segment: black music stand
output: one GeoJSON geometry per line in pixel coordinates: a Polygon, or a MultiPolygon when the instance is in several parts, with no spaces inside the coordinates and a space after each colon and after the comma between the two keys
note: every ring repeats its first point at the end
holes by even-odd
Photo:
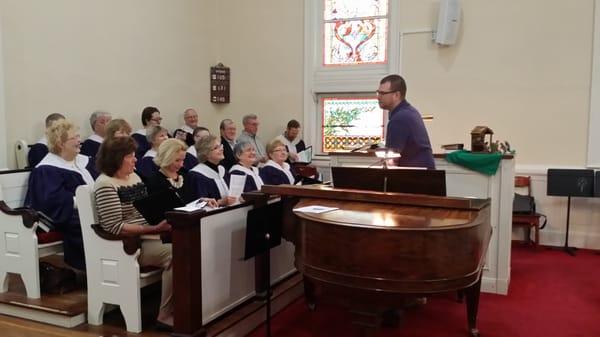
{"type": "Polygon", "coordinates": [[[247,222],[244,261],[263,254],[265,257],[264,270],[265,275],[264,279],[266,292],[266,319],[265,324],[267,337],[271,337],[271,327],[270,323],[271,317],[271,294],[270,271],[270,250],[275,247],[281,244],[282,230],[282,225],[281,221],[283,212],[282,203],[280,201],[257,207],[249,211],[247,217],[247,222]]]}
{"type": "Polygon", "coordinates": [[[406,193],[442,196],[446,196],[446,189],[445,170],[403,169],[390,169],[355,167],[331,167],[331,175],[334,187],[339,188],[357,189],[374,191],[406,193]]]}
{"type": "Polygon", "coordinates": [[[565,252],[572,256],[575,256],[576,247],[569,247],[570,212],[571,197],[592,197],[594,192],[594,171],[586,169],[548,169],[547,174],[547,195],[552,196],[568,196],[565,242],[563,247],[561,247],[565,252]]]}

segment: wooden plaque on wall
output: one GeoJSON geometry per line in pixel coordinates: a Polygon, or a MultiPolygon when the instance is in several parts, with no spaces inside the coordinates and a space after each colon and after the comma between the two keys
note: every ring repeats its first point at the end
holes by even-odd
{"type": "Polygon", "coordinates": [[[230,103],[230,68],[224,66],[221,62],[217,65],[210,68],[210,86],[211,90],[210,92],[211,102],[219,104],[224,103],[230,103]]]}

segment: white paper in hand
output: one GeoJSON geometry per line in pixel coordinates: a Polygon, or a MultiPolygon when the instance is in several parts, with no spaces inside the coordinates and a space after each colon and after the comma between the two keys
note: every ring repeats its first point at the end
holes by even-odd
{"type": "Polygon", "coordinates": [[[246,180],[246,175],[238,175],[232,174],[230,177],[229,196],[235,197],[236,199],[240,199],[239,198],[243,192],[246,180]]]}

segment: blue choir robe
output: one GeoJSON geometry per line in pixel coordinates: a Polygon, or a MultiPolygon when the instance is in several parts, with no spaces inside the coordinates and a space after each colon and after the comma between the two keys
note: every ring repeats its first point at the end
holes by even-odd
{"type": "Polygon", "coordinates": [[[29,178],[28,189],[25,201],[25,205],[42,212],[52,218],[57,230],[63,234],[64,258],[66,263],[77,269],[85,269],[85,262],[82,236],[78,213],[75,207],[75,192],[77,187],[84,184],[93,185],[94,181],[88,169],[91,163],[88,156],[78,155],[75,160],[75,167],[57,155],[50,153],[32,170],[29,178]]]}
{"type": "Polygon", "coordinates": [[[180,129],[184,131],[186,134],[186,138],[185,142],[189,147],[193,147],[195,143],[193,134],[194,128],[191,127],[187,125],[183,125],[180,129]]]}
{"type": "Polygon", "coordinates": [[[159,166],[154,163],[154,159],[157,153],[154,149],[149,149],[145,154],[141,160],[136,163],[136,171],[139,176],[144,180],[153,176],[159,171],[159,166]]]}
{"type": "Polygon", "coordinates": [[[283,168],[272,160],[269,160],[263,167],[259,169],[260,176],[265,184],[275,185],[288,184],[295,184],[295,179],[290,166],[287,162],[283,162],[283,168]]]}
{"type": "Polygon", "coordinates": [[[151,144],[148,142],[147,137],[147,130],[145,129],[140,129],[131,135],[137,143],[136,156],[138,160],[138,161],[142,159],[146,152],[151,149],[151,144]]]}
{"type": "Polygon", "coordinates": [[[213,198],[217,200],[221,199],[229,195],[229,191],[225,179],[226,173],[224,168],[220,164],[218,167],[219,172],[215,171],[204,163],[200,163],[189,171],[184,178],[185,195],[186,203],[201,198],[213,198]]]}
{"type": "Polygon", "coordinates": [[[89,157],[92,158],[92,161],[95,162],[95,158],[104,139],[96,134],[93,134],[85,140],[81,145],[81,151],[80,153],[89,157]]]}
{"type": "Polygon", "coordinates": [[[49,151],[47,145],[47,141],[46,137],[43,137],[34,144],[30,146],[28,153],[28,168],[34,168],[37,164],[41,162],[43,158],[47,155],[49,151]]]}
{"type": "Polygon", "coordinates": [[[186,171],[188,171],[195,167],[198,163],[197,157],[188,152],[186,152],[186,155],[184,160],[183,167],[186,171]]]}
{"type": "Polygon", "coordinates": [[[253,191],[260,190],[263,184],[264,184],[259,174],[258,168],[254,167],[249,169],[239,164],[234,164],[236,165],[232,166],[229,172],[230,175],[228,180],[227,181],[229,185],[230,181],[230,176],[233,175],[245,175],[246,177],[244,188],[243,192],[248,192],[253,191]]]}
{"type": "Polygon", "coordinates": [[[195,147],[196,146],[189,146],[186,153],[191,155],[195,158],[197,159],[197,151],[195,147]]]}

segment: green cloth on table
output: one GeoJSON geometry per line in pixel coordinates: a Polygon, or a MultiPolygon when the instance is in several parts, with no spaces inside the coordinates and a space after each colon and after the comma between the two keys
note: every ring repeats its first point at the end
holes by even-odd
{"type": "Polygon", "coordinates": [[[500,164],[503,154],[499,152],[491,153],[474,153],[464,150],[459,150],[446,154],[446,160],[450,162],[490,176],[495,174],[500,164]]]}

